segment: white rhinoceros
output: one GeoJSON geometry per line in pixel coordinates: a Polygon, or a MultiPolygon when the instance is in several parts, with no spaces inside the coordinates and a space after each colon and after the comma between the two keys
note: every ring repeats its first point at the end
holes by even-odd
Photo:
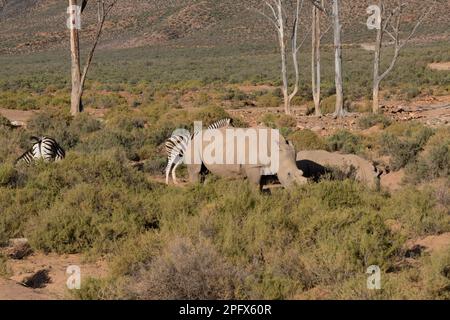
{"type": "Polygon", "coordinates": [[[293,145],[280,135],[277,130],[266,128],[224,128],[215,130],[209,130],[193,138],[187,149],[186,164],[188,168],[190,182],[199,182],[203,168],[210,172],[223,178],[247,179],[254,184],[262,187],[262,178],[266,176],[272,176],[276,175],[281,184],[285,187],[291,187],[294,183],[303,184],[308,181],[303,175],[302,171],[297,168],[295,151],[293,145]],[[196,157],[197,161],[192,161],[196,157]]]}
{"type": "Polygon", "coordinates": [[[306,150],[304,151],[300,151],[297,155],[297,166],[303,171],[305,176],[308,177],[318,178],[329,171],[326,169],[332,167],[337,168],[347,175],[354,175],[354,178],[372,188],[379,188],[381,175],[385,173],[383,169],[378,167],[374,162],[365,159],[353,154],[348,154],[332,153],[322,150],[306,150]]]}

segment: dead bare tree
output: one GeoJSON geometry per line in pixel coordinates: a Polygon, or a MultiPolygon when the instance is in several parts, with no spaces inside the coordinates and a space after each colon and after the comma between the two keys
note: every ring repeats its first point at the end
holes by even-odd
{"type": "MultiPolygon", "coordinates": [[[[342,79],[342,51],[341,32],[342,26],[340,20],[340,0],[328,0],[331,5],[331,15],[328,11],[324,1],[318,0],[310,0],[313,5],[319,10],[326,14],[331,20],[333,30],[335,63],[335,77],[336,99],[336,103],[334,117],[344,117],[347,113],[344,108],[343,80],[342,79]]],[[[316,84],[312,86],[317,89],[317,82],[318,76],[317,65],[314,72],[313,70],[313,81],[316,80],[316,84]]],[[[313,55],[313,60],[318,54],[316,51],[313,55]]],[[[316,40],[315,47],[320,46],[316,40]]],[[[319,62],[319,69],[320,67],[320,60],[319,62]]],[[[317,90],[315,94],[317,97],[317,90]]],[[[315,106],[316,104],[316,97],[315,99],[315,106]]]]}
{"type": "Polygon", "coordinates": [[[388,11],[383,0],[379,0],[378,6],[381,11],[381,19],[379,27],[377,29],[377,33],[375,46],[373,74],[373,102],[372,109],[373,113],[379,113],[380,109],[379,94],[381,81],[383,81],[393,69],[399,57],[400,52],[411,39],[424,20],[434,8],[435,2],[432,3],[429,8],[422,13],[414,26],[408,34],[405,39],[401,40],[400,38],[402,19],[402,15],[407,4],[400,0],[397,0],[395,7],[388,11]],[[391,61],[388,67],[384,72],[380,74],[380,66],[382,55],[383,41],[384,35],[388,35],[392,40],[394,44],[394,53],[391,61]]]}
{"type": "Polygon", "coordinates": [[[312,9],[312,28],[311,26],[312,34],[312,52],[311,56],[312,86],[312,92],[314,104],[315,112],[315,116],[321,116],[322,114],[320,107],[321,97],[321,56],[320,52],[321,44],[322,37],[327,33],[331,26],[322,33],[321,26],[321,15],[326,14],[324,0],[309,0],[313,4],[312,9]]]}
{"type": "Polygon", "coordinates": [[[0,0],[0,13],[2,13],[2,12],[5,8],[8,3],[8,0],[0,0]]]}
{"type": "Polygon", "coordinates": [[[332,0],[332,14],[334,38],[335,64],[335,76],[336,98],[336,103],[334,117],[342,117],[346,115],[346,111],[344,109],[343,81],[342,78],[342,52],[341,31],[341,27],[339,11],[340,7],[340,0],[332,0]]]}
{"type": "Polygon", "coordinates": [[[253,8],[270,22],[276,29],[281,58],[282,91],[284,100],[284,109],[286,114],[291,114],[291,103],[293,99],[297,94],[299,90],[299,86],[300,78],[298,57],[299,59],[299,52],[307,36],[298,44],[299,30],[299,23],[301,12],[303,8],[304,0],[274,0],[263,0],[264,9],[253,8]],[[288,44],[287,46],[290,37],[292,59],[295,75],[294,86],[291,92],[289,94],[289,86],[287,64],[287,60],[288,44]],[[292,31],[289,36],[289,24],[290,16],[288,12],[292,9],[294,5],[292,16],[292,31]]]}
{"type": "Polygon", "coordinates": [[[320,108],[321,82],[321,68],[320,45],[321,30],[320,27],[320,11],[316,6],[312,6],[312,53],[311,60],[312,82],[312,93],[314,102],[315,114],[316,116],[320,116],[322,114],[320,108]]]}
{"type": "Polygon", "coordinates": [[[71,25],[70,32],[71,58],[72,89],[71,98],[71,115],[77,115],[83,111],[82,99],[86,77],[88,72],[103,29],[104,24],[110,12],[117,2],[117,0],[106,1],[104,0],[97,0],[98,10],[98,20],[93,42],[83,67],[83,71],[81,72],[79,29],[75,26],[77,19],[76,7],[81,1],[81,9],[79,13],[82,13],[86,7],[88,0],[79,1],[77,0],[69,0],[70,12],[70,21],[71,25]]]}

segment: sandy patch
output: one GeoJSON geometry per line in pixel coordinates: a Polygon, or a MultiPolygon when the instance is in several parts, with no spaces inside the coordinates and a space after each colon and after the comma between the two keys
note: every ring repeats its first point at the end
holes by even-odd
{"type": "Polygon", "coordinates": [[[450,62],[441,62],[439,63],[430,63],[427,67],[433,70],[440,71],[450,71],[450,62]]]}

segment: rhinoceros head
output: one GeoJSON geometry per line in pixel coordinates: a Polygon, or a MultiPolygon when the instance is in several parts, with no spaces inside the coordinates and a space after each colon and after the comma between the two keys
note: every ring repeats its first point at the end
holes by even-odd
{"type": "Polygon", "coordinates": [[[280,182],[284,187],[289,187],[295,184],[303,184],[307,182],[307,178],[303,177],[303,171],[299,170],[296,164],[296,155],[295,150],[293,145],[282,137],[280,137],[279,146],[279,167],[277,175],[280,182]]]}

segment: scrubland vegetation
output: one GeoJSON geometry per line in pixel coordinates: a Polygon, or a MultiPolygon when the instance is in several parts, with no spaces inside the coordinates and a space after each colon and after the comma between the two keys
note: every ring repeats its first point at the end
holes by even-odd
{"type": "MultiPolygon", "coordinates": [[[[286,127],[298,150],[316,148],[363,154],[373,151],[389,155],[395,168],[406,167],[408,172],[404,190],[394,193],[372,191],[352,180],[334,181],[326,179],[290,190],[273,191],[271,195],[260,193],[245,182],[221,180],[211,177],[205,185],[192,185],[182,188],[168,187],[150,178],[161,173],[165,165],[161,144],[174,128],[188,124],[194,119],[201,119],[207,123],[228,115],[220,107],[199,107],[189,113],[171,104],[171,96],[157,91],[149,103],[138,108],[124,106],[111,109],[102,122],[84,114],[74,119],[64,112],[53,109],[40,113],[31,120],[27,129],[12,129],[4,118],[0,127],[0,242],[4,244],[11,238],[27,237],[35,250],[59,253],[83,253],[88,260],[103,256],[108,259],[111,271],[107,278],[84,280],[82,290],[72,293],[77,298],[185,298],[196,299],[263,298],[267,299],[318,298],[323,291],[328,298],[448,298],[450,255],[426,254],[409,261],[406,240],[450,231],[448,180],[450,133],[448,129],[432,130],[418,123],[395,123],[390,125],[383,119],[363,119],[362,122],[382,122],[388,127],[379,134],[370,138],[343,130],[325,139],[308,130],[297,131],[291,119],[268,117],[274,127],[286,127]],[[43,132],[58,139],[69,154],[63,162],[14,167],[12,162],[28,144],[29,135],[43,132]],[[383,272],[383,290],[371,292],[365,288],[366,267],[379,264],[383,272]],[[432,185],[426,182],[439,177],[444,178],[445,184],[432,185]],[[389,220],[401,226],[399,230],[392,229],[389,220]]],[[[0,273],[7,273],[7,261],[1,257],[0,273]]]]}
{"type": "MultiPolygon", "coordinates": [[[[389,170],[406,172],[400,191],[372,190],[351,179],[334,180],[327,178],[288,190],[274,190],[269,194],[260,192],[244,181],[230,181],[209,176],[205,185],[167,186],[160,182],[166,163],[163,144],[175,128],[192,129],[193,121],[202,120],[204,126],[230,115],[227,111],[251,107],[269,109],[279,107],[281,100],[278,58],[276,47],[260,44],[240,46],[142,48],[98,51],[83,97],[84,104],[93,115],[98,110],[103,116],[94,116],[84,113],[74,118],[69,115],[70,96],[69,67],[59,51],[0,57],[0,108],[37,111],[24,129],[13,127],[6,118],[0,117],[0,247],[13,238],[27,237],[34,251],[62,254],[81,254],[87,259],[106,258],[110,271],[104,279],[83,279],[82,289],[70,292],[68,297],[85,299],[450,299],[450,253],[439,251],[413,253],[410,242],[422,237],[450,232],[450,128],[430,128],[418,122],[396,122],[384,115],[367,115],[358,118],[356,131],[342,129],[325,136],[308,129],[299,130],[296,117],[267,111],[256,122],[279,130],[300,150],[319,149],[360,155],[371,160],[385,157],[389,170]],[[67,157],[59,163],[38,163],[32,166],[14,165],[14,160],[29,147],[29,136],[44,134],[55,138],[66,149],[67,157]],[[366,268],[376,264],[382,269],[382,290],[369,291],[366,286],[366,268]],[[370,134],[362,132],[375,126],[380,129],[370,134]],[[245,87],[256,85],[261,89],[249,92],[245,87]]],[[[382,84],[384,100],[410,100],[422,95],[450,95],[450,74],[428,70],[428,62],[450,61],[448,42],[405,48],[394,72],[382,84]]],[[[370,110],[371,74],[367,72],[374,55],[355,46],[346,48],[344,63],[345,105],[349,111],[363,113],[370,110]]],[[[334,112],[336,91],[333,81],[332,47],[323,45],[322,113],[334,112]]],[[[308,105],[307,115],[314,112],[310,84],[310,71],[301,60],[301,92],[293,100],[293,105],[308,105]]],[[[0,277],[9,275],[8,258],[0,253],[0,277]]],[[[245,119],[235,117],[235,126],[249,126],[245,119]]]]}
{"type": "MultiPolygon", "coordinates": [[[[95,107],[109,107],[118,103],[126,103],[116,94],[121,91],[127,91],[137,96],[144,92],[147,96],[156,89],[162,88],[180,90],[215,85],[223,96],[233,101],[252,100],[244,92],[223,90],[224,84],[243,83],[279,85],[278,55],[274,47],[265,45],[256,45],[252,49],[249,45],[195,49],[191,48],[126,49],[100,52],[93,64],[91,79],[102,79],[102,83],[87,82],[86,102],[95,107]]],[[[16,56],[0,56],[0,64],[5,67],[0,70],[0,104],[5,107],[27,110],[53,105],[61,107],[68,104],[69,77],[67,79],[67,65],[60,59],[65,52],[53,52],[16,56]]],[[[447,43],[436,43],[432,45],[418,45],[404,50],[396,68],[396,72],[386,79],[383,88],[387,89],[387,98],[412,98],[422,93],[448,94],[450,89],[450,76],[445,72],[436,72],[427,68],[428,63],[444,61],[450,61],[447,43]]],[[[371,74],[365,71],[371,64],[373,53],[359,48],[348,48],[346,52],[344,82],[346,89],[347,105],[351,107],[353,102],[362,98],[370,98],[371,74]]],[[[324,112],[334,106],[333,101],[327,102],[327,98],[334,95],[332,52],[331,48],[324,46],[322,59],[324,112]]],[[[302,87],[298,99],[311,102],[310,71],[303,60],[301,76],[302,87]]],[[[275,106],[276,98],[281,101],[281,92],[263,92],[261,97],[257,98],[261,107],[275,106]]],[[[301,54],[307,58],[308,52],[306,48],[301,54]]]]}

